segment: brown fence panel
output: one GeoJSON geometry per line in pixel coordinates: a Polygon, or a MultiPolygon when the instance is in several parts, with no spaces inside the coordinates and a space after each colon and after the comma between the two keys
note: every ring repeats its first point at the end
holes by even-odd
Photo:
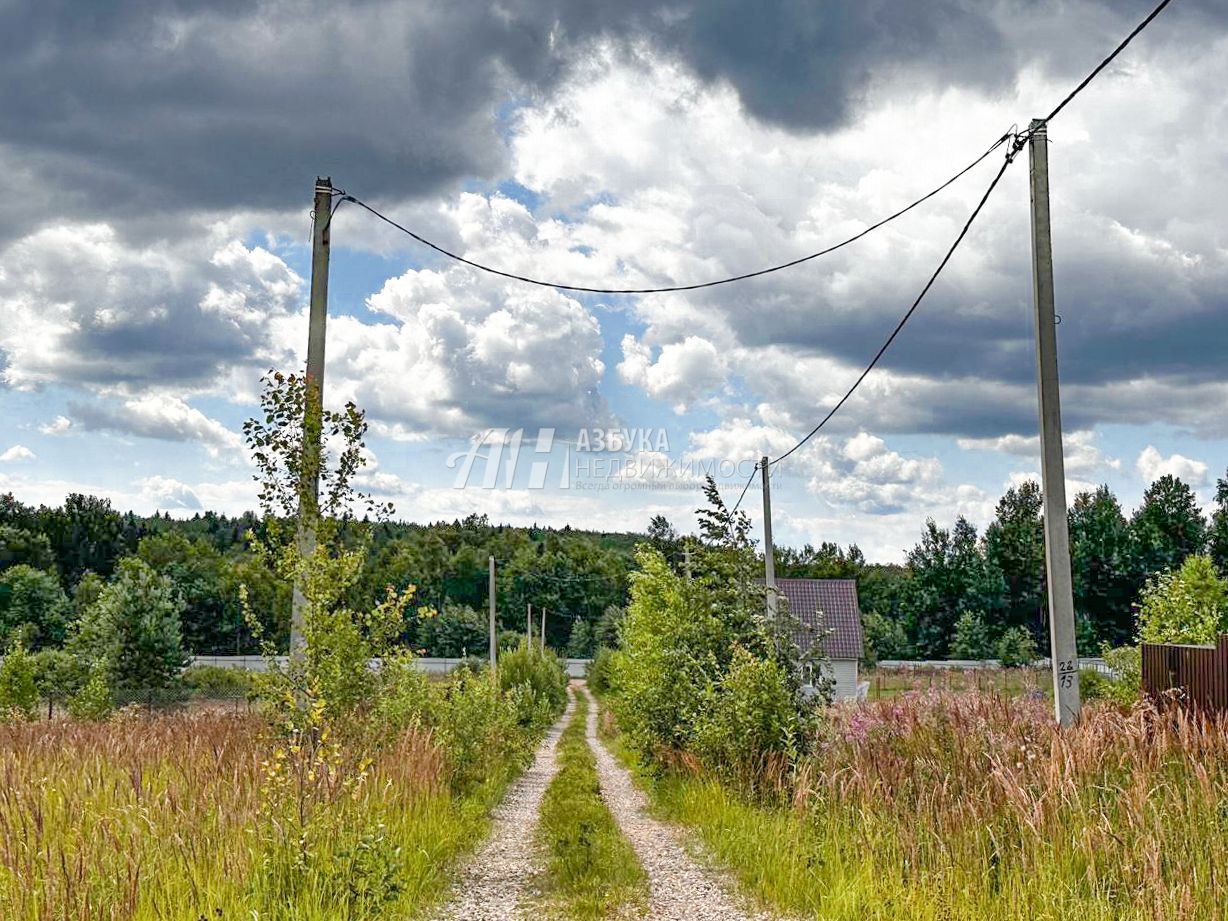
{"type": "Polygon", "coordinates": [[[1200,709],[1228,712],[1228,635],[1222,635],[1215,646],[1199,646],[1156,644],[1142,644],[1143,687],[1146,693],[1155,698],[1174,696],[1170,693],[1176,690],[1178,699],[1200,709]]]}

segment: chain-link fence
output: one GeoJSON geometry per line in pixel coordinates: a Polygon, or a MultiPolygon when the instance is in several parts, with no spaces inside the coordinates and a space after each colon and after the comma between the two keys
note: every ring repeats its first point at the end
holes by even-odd
{"type": "MultiPolygon", "coordinates": [[[[115,690],[111,694],[111,700],[115,708],[137,713],[155,714],[196,710],[206,710],[228,712],[249,712],[255,707],[250,690],[242,688],[197,688],[176,686],[172,687],[115,690]]],[[[39,718],[50,719],[61,717],[70,713],[70,698],[58,696],[46,696],[41,699],[37,713],[39,718]]]]}

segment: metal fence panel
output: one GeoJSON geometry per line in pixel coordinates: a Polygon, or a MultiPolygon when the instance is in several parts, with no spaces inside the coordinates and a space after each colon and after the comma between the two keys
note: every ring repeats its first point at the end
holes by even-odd
{"type": "Polygon", "coordinates": [[[1176,645],[1172,644],[1142,644],[1142,668],[1143,686],[1146,693],[1157,700],[1174,698],[1193,707],[1210,711],[1228,711],[1228,634],[1220,636],[1215,646],[1176,645]]]}

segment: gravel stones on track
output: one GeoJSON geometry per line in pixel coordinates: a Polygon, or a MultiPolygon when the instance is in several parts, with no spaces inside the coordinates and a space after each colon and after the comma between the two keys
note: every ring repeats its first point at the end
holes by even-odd
{"type": "Polygon", "coordinates": [[[595,753],[600,786],[607,805],[623,833],[631,843],[649,879],[650,893],[646,918],[650,921],[770,921],[774,916],[753,910],[687,852],[679,830],[650,816],[645,795],[635,786],[629,773],[606,748],[596,734],[598,708],[593,704],[588,713],[587,738],[595,753]]]}
{"type": "Polygon", "coordinates": [[[524,916],[523,902],[527,883],[540,868],[541,861],[534,834],[544,793],[557,772],[556,745],[564,727],[571,719],[574,709],[574,701],[569,704],[564,716],[548,733],[536,752],[532,765],[511,787],[494,813],[490,835],[461,871],[451,899],[431,916],[438,921],[511,921],[524,916]]]}

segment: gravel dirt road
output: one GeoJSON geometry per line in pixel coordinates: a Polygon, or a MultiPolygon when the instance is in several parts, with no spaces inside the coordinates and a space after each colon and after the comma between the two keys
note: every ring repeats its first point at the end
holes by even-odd
{"type": "MultiPolygon", "coordinates": [[[[651,884],[647,921],[771,921],[775,916],[756,911],[688,853],[679,830],[650,816],[645,795],[635,786],[629,773],[607,749],[596,735],[598,708],[593,702],[588,711],[587,737],[596,757],[599,782],[608,808],[635,850],[651,884]]],[[[587,695],[587,688],[578,691],[587,695]]]]}
{"type": "Polygon", "coordinates": [[[574,697],[559,722],[549,731],[535,754],[533,764],[510,788],[494,814],[490,835],[462,870],[450,900],[431,916],[438,921],[512,921],[525,916],[521,904],[524,899],[526,883],[541,869],[541,863],[534,841],[540,807],[545,790],[557,772],[556,745],[564,727],[571,718],[574,708],[574,697]]]}

